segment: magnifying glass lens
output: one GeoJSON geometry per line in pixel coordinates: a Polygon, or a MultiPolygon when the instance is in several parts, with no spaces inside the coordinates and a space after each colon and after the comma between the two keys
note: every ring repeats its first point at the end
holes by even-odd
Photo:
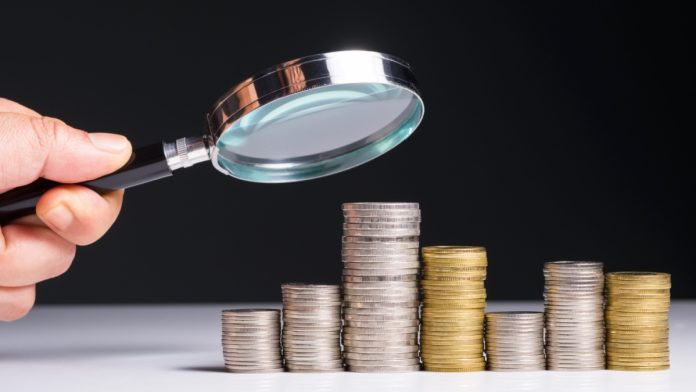
{"type": "Polygon", "coordinates": [[[217,163],[234,177],[255,182],[288,182],[320,177],[345,170],[368,161],[391,149],[409,136],[415,129],[422,118],[423,106],[419,96],[409,89],[388,83],[354,83],[317,87],[289,95],[260,106],[235,122],[221,134],[216,144],[218,150],[217,163]]]}

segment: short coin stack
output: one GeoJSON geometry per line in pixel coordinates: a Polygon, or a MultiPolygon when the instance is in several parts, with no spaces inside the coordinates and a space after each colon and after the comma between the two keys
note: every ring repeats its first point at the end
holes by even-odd
{"type": "Polygon", "coordinates": [[[343,210],[345,221],[342,247],[343,271],[344,328],[343,333],[344,356],[347,370],[362,372],[395,372],[420,370],[417,338],[419,326],[418,314],[419,298],[417,281],[419,270],[418,254],[420,227],[420,210],[417,203],[344,203],[343,210]]]}
{"type": "Polygon", "coordinates": [[[544,263],[545,284],[544,295],[545,303],[547,368],[551,370],[590,370],[603,369],[605,365],[604,342],[605,333],[604,324],[604,283],[603,264],[598,262],[576,261],[558,261],[544,263]]]}
{"type": "Polygon", "coordinates": [[[343,371],[343,363],[340,346],[341,316],[341,300],[340,287],[336,285],[319,285],[295,283],[288,283],[281,285],[283,304],[283,320],[282,345],[286,368],[290,371],[320,372],[325,371],[343,371]]]}
{"type": "Polygon", "coordinates": [[[668,319],[670,300],[671,276],[666,273],[644,272],[615,272],[606,274],[606,293],[607,301],[606,312],[607,334],[607,368],[614,370],[660,370],[669,369],[668,319]]]}
{"type": "Polygon", "coordinates": [[[540,312],[488,312],[486,316],[485,340],[488,369],[495,371],[526,371],[545,370],[546,364],[544,353],[543,333],[544,325],[544,314],[540,312]]]}
{"type": "Polygon", "coordinates": [[[223,354],[226,368],[232,372],[271,372],[284,371],[280,347],[280,311],[273,309],[236,309],[222,311],[222,338],[223,354]]]}
{"type": "Polygon", "coordinates": [[[477,371],[486,369],[483,355],[483,335],[484,313],[486,305],[486,291],[483,283],[486,278],[487,259],[485,248],[474,246],[432,246],[422,248],[423,262],[421,285],[423,299],[421,339],[421,357],[425,370],[458,372],[463,371],[477,371]]]}

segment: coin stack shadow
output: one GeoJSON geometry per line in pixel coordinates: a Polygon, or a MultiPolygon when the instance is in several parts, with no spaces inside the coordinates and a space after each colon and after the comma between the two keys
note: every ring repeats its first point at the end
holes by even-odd
{"type": "Polygon", "coordinates": [[[608,370],[663,370],[669,368],[668,319],[670,300],[671,277],[668,273],[645,272],[615,272],[606,274],[606,308],[607,340],[606,345],[608,370]]]}
{"type": "Polygon", "coordinates": [[[423,269],[421,284],[423,301],[421,335],[421,358],[425,370],[456,372],[485,370],[485,363],[483,355],[483,328],[486,303],[486,291],[484,285],[486,277],[487,260],[485,248],[476,246],[432,246],[422,248],[423,260],[423,269]]]}
{"type": "Polygon", "coordinates": [[[280,311],[273,309],[233,309],[222,311],[222,343],[225,366],[229,372],[284,372],[280,344],[280,311]]]}
{"type": "Polygon", "coordinates": [[[545,284],[544,293],[545,304],[547,369],[552,370],[596,370],[605,368],[604,340],[605,336],[604,321],[604,283],[603,264],[599,262],[577,261],[557,261],[544,263],[545,284]]]}
{"type": "Polygon", "coordinates": [[[340,343],[340,333],[342,324],[341,315],[341,294],[339,285],[320,285],[296,283],[281,284],[283,307],[282,345],[286,368],[292,372],[310,372],[343,371],[343,364],[340,343]]]}
{"type": "Polygon", "coordinates": [[[419,266],[418,254],[420,227],[420,211],[418,203],[346,203],[342,205],[345,221],[343,227],[344,233],[342,244],[343,276],[343,313],[344,319],[343,336],[344,358],[347,370],[359,372],[392,372],[415,371],[420,369],[417,338],[419,326],[418,311],[419,305],[418,280],[419,266]]]}
{"type": "Polygon", "coordinates": [[[532,312],[513,311],[509,312],[490,312],[486,314],[485,343],[488,369],[495,371],[528,371],[545,370],[546,364],[543,339],[544,321],[544,314],[540,312],[532,312]]]}

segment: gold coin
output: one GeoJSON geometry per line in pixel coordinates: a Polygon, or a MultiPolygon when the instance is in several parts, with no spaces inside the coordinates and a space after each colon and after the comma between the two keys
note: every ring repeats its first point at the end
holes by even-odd
{"type": "Polygon", "coordinates": [[[442,350],[429,348],[427,349],[421,350],[420,355],[423,360],[437,361],[448,360],[453,360],[458,358],[467,359],[481,358],[483,354],[483,349],[459,350],[442,350]]]}
{"type": "Polygon", "coordinates": [[[624,272],[610,272],[605,274],[606,279],[611,280],[626,280],[635,281],[656,280],[663,281],[672,279],[669,273],[656,272],[636,271],[626,271],[624,272]]]}
{"type": "Polygon", "coordinates": [[[671,301],[669,297],[658,298],[656,297],[646,297],[638,298],[634,297],[628,298],[626,297],[618,298],[610,296],[607,296],[606,299],[608,305],[619,306],[623,304],[643,304],[641,303],[652,304],[656,303],[659,304],[669,304],[671,301]]]}
{"type": "Polygon", "coordinates": [[[630,327],[630,326],[650,328],[668,328],[668,319],[661,319],[654,320],[646,319],[638,319],[624,318],[620,319],[607,320],[606,325],[610,327],[630,327]]]}
{"type": "Polygon", "coordinates": [[[664,363],[669,362],[669,353],[659,353],[655,354],[651,353],[645,354],[638,354],[634,355],[630,354],[623,355],[617,354],[613,354],[613,352],[610,356],[608,352],[607,356],[607,360],[613,363],[628,362],[628,363],[641,362],[662,362],[664,363]]]}
{"type": "Polygon", "coordinates": [[[475,348],[482,347],[483,342],[483,338],[480,334],[479,336],[473,335],[450,334],[448,337],[447,335],[441,336],[433,336],[421,335],[421,347],[433,347],[435,346],[463,350],[467,350],[475,348]]]}
{"type": "Polygon", "coordinates": [[[453,268],[476,267],[487,268],[487,263],[483,262],[475,262],[462,260],[446,261],[438,260],[438,261],[423,259],[423,268],[427,268],[431,270],[434,268],[453,268]]]}
{"type": "Polygon", "coordinates": [[[479,321],[480,319],[483,324],[482,315],[484,308],[466,308],[450,309],[442,307],[441,308],[424,305],[421,312],[421,318],[428,318],[435,321],[455,321],[460,320],[479,321]]]}
{"type": "Polygon", "coordinates": [[[619,360],[607,359],[607,365],[612,365],[627,366],[633,365],[640,366],[669,366],[669,360],[641,360],[641,359],[633,361],[634,360],[619,360]]]}
{"type": "Polygon", "coordinates": [[[429,307],[424,304],[421,313],[422,317],[430,317],[434,319],[449,319],[453,320],[474,319],[478,320],[479,318],[483,318],[484,309],[449,309],[433,307],[429,307]]]}
{"type": "Polygon", "coordinates": [[[609,284],[605,286],[605,294],[620,298],[623,297],[629,297],[635,295],[639,296],[642,295],[651,295],[669,297],[671,294],[671,285],[666,284],[664,285],[647,285],[638,287],[634,286],[609,284]]]}
{"type": "Polygon", "coordinates": [[[477,333],[466,334],[460,333],[436,333],[432,333],[422,334],[421,339],[422,345],[437,345],[456,346],[462,347],[471,345],[472,346],[483,344],[483,333],[477,333]]]}
{"type": "Polygon", "coordinates": [[[445,309],[478,309],[482,311],[484,310],[486,306],[485,302],[481,303],[467,303],[463,302],[459,303],[453,302],[455,301],[449,302],[442,301],[436,302],[424,301],[424,307],[428,307],[430,309],[438,308],[445,309]]]}
{"type": "Polygon", "coordinates": [[[670,299],[668,296],[660,298],[632,298],[624,297],[618,298],[609,296],[607,301],[610,305],[635,304],[644,304],[642,303],[651,304],[655,303],[660,304],[670,304],[670,299]]]}
{"type": "Polygon", "coordinates": [[[668,312],[639,312],[625,311],[622,309],[608,308],[610,309],[605,309],[605,314],[609,317],[619,317],[617,318],[626,317],[631,317],[647,319],[665,319],[669,317],[668,312]]]}
{"type": "Polygon", "coordinates": [[[435,245],[433,246],[428,246],[422,247],[422,252],[425,253],[443,254],[452,253],[485,253],[486,251],[485,247],[481,246],[472,246],[450,245],[435,245]]]}
{"type": "Polygon", "coordinates": [[[445,294],[468,295],[476,295],[485,294],[486,290],[483,284],[477,285],[463,284],[423,284],[420,289],[421,293],[445,294]]]}
{"type": "Polygon", "coordinates": [[[471,266],[487,266],[487,258],[485,254],[454,254],[456,253],[448,254],[431,254],[423,253],[422,258],[425,263],[433,264],[471,266]]]}
{"type": "Polygon", "coordinates": [[[436,274],[440,274],[445,273],[466,276],[466,275],[477,276],[487,276],[487,266],[481,265],[461,264],[463,263],[456,264],[452,264],[425,262],[423,262],[421,273],[436,274]],[[463,268],[470,268],[475,266],[482,269],[477,271],[465,270],[463,268]]]}
{"type": "Polygon", "coordinates": [[[648,335],[619,335],[613,334],[610,338],[609,334],[606,339],[607,344],[610,345],[615,343],[634,344],[644,344],[668,342],[667,334],[656,334],[652,336],[648,335]]]}
{"type": "Polygon", "coordinates": [[[439,265],[424,264],[423,268],[429,270],[436,272],[451,272],[462,273],[481,274],[485,274],[487,270],[487,266],[479,265],[451,265],[453,266],[445,265],[441,265],[442,263],[439,265]]]}
{"type": "Polygon", "coordinates": [[[608,370],[625,371],[657,371],[666,370],[670,368],[669,364],[665,365],[659,366],[631,366],[609,365],[607,367],[608,370]]]}
{"type": "Polygon", "coordinates": [[[438,295],[423,295],[423,302],[434,303],[476,303],[485,304],[486,300],[486,297],[481,295],[473,296],[467,296],[447,294],[442,294],[438,295]]]}
{"type": "Polygon", "coordinates": [[[425,281],[426,283],[430,281],[450,280],[473,281],[482,281],[486,280],[487,274],[482,274],[458,273],[452,272],[432,271],[428,270],[426,271],[422,271],[421,278],[421,282],[425,281]]]}
{"type": "Polygon", "coordinates": [[[670,309],[669,305],[655,305],[651,306],[647,305],[627,306],[623,305],[619,306],[611,305],[607,305],[604,311],[614,311],[624,313],[645,313],[646,317],[650,317],[650,313],[667,313],[670,309]]]}
{"type": "Polygon", "coordinates": [[[483,329],[483,322],[449,323],[435,323],[430,321],[421,322],[421,331],[438,331],[450,328],[465,330],[478,329],[483,329]]]}
{"type": "Polygon", "coordinates": [[[433,360],[423,359],[423,363],[429,366],[444,367],[455,367],[459,368],[466,367],[485,366],[485,362],[482,355],[478,358],[469,360],[449,359],[443,359],[433,360]]]}
{"type": "Polygon", "coordinates": [[[439,356],[435,355],[421,358],[427,363],[431,364],[458,364],[459,366],[475,364],[481,363],[483,360],[483,351],[475,354],[470,354],[466,356],[451,356],[443,355],[439,356]]]}
{"type": "Polygon", "coordinates": [[[433,298],[447,299],[447,297],[452,297],[458,299],[484,299],[487,297],[486,293],[479,293],[475,294],[473,293],[461,292],[442,290],[422,290],[423,297],[427,296],[433,298]]]}
{"type": "Polygon", "coordinates": [[[461,279],[457,280],[439,279],[430,279],[425,275],[421,281],[421,287],[428,287],[451,286],[458,286],[463,289],[467,288],[470,289],[481,289],[485,288],[485,281],[478,279],[461,279]]]}
{"type": "Polygon", "coordinates": [[[469,367],[444,367],[438,366],[424,365],[424,371],[441,372],[468,372],[485,371],[485,364],[481,365],[469,367]]]}
{"type": "Polygon", "coordinates": [[[616,345],[610,345],[607,348],[607,355],[626,356],[633,356],[631,355],[640,356],[669,356],[669,349],[668,345],[661,347],[645,348],[621,347],[616,347],[616,345]]]}
{"type": "Polygon", "coordinates": [[[667,338],[669,330],[666,328],[658,329],[649,327],[645,327],[645,331],[641,330],[640,326],[631,327],[633,326],[620,327],[614,326],[608,326],[606,332],[607,330],[607,337],[609,340],[609,337],[616,338],[618,337],[627,339],[630,338],[638,339],[636,338],[654,337],[667,338]]]}

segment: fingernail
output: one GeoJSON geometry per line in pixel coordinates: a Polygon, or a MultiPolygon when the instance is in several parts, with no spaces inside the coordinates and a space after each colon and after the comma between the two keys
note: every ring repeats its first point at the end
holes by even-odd
{"type": "Polygon", "coordinates": [[[42,215],[42,219],[47,223],[56,229],[61,230],[61,231],[67,229],[75,219],[72,213],[64,204],[60,203],[52,208],[42,215]]]}
{"type": "Polygon", "coordinates": [[[123,151],[128,148],[129,142],[127,138],[121,135],[109,133],[88,133],[88,136],[95,147],[103,151],[111,153],[119,153],[123,151]]]}

